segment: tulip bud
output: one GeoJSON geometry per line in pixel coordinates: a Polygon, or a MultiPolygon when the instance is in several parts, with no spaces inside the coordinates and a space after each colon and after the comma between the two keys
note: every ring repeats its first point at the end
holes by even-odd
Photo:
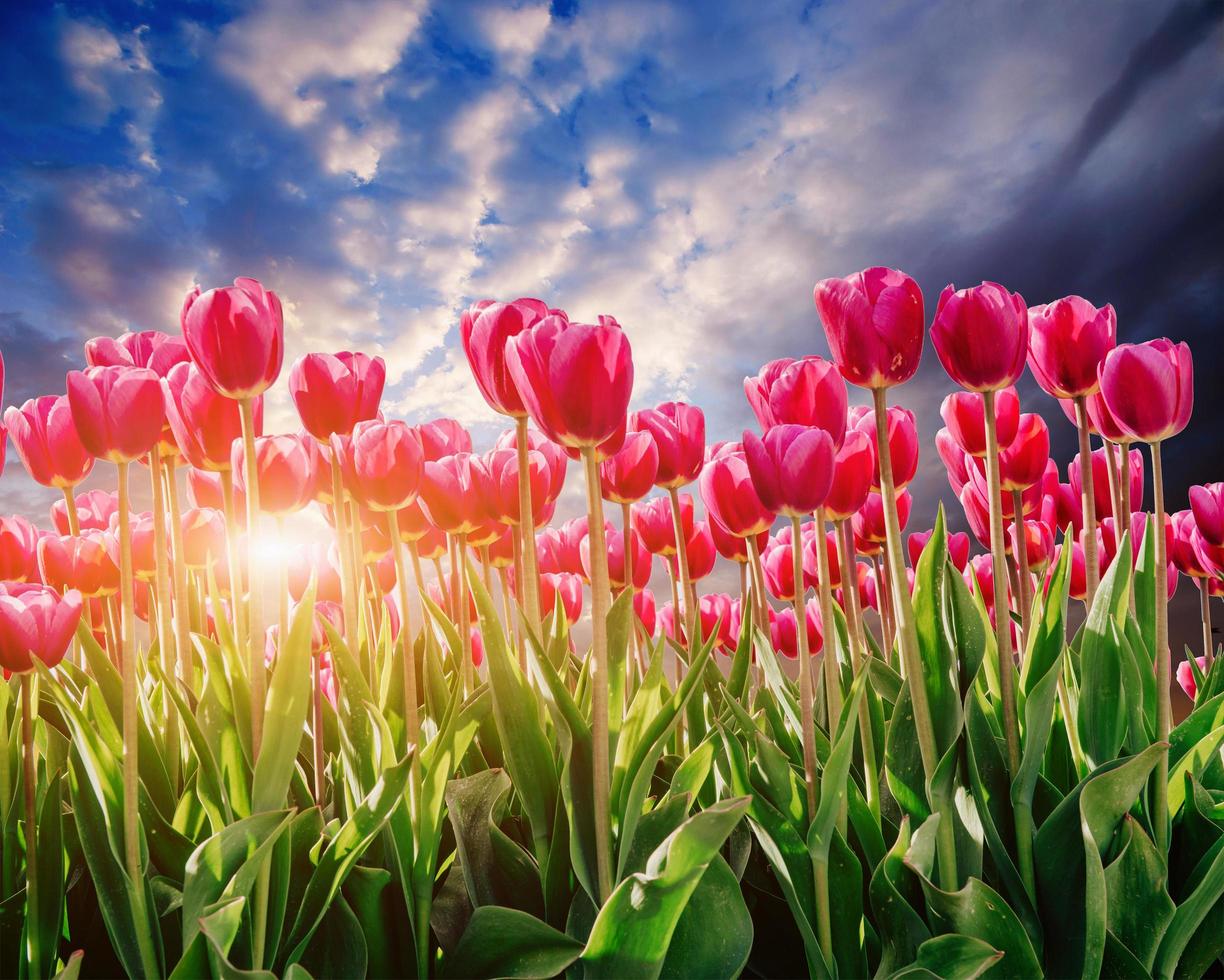
{"type": "MultiPolygon", "coordinates": [[[[961,391],[947,395],[941,406],[941,415],[952,437],[964,452],[975,457],[985,457],[987,448],[986,441],[984,396],[977,392],[961,391]]],[[[995,399],[995,416],[998,445],[1001,449],[1009,446],[1015,437],[1019,423],[1019,400],[1014,386],[999,390],[995,399]]]]}
{"type": "Polygon", "coordinates": [[[527,415],[527,410],[506,366],[506,347],[508,341],[552,312],[542,300],[523,298],[510,303],[501,303],[485,300],[472,305],[461,316],[460,331],[463,347],[477,385],[488,404],[498,413],[518,418],[527,415]]]}
{"type": "Polygon", "coordinates": [[[866,433],[858,429],[852,429],[847,432],[843,443],[835,458],[833,477],[828,495],[825,501],[826,514],[832,520],[837,521],[849,519],[863,506],[870,491],[877,467],[874,443],[866,433]]]}
{"type": "Polygon", "coordinates": [[[1109,352],[1099,370],[1101,390],[1107,408],[1122,430],[1137,440],[1151,443],[1158,442],[1180,433],[1189,421],[1193,405],[1193,365],[1189,346],[1184,343],[1175,345],[1164,337],[1141,344],[1123,344],[1109,352]]]}
{"type": "Polygon", "coordinates": [[[299,358],[292,366],[289,377],[290,394],[306,431],[318,441],[328,443],[332,434],[350,435],[357,422],[376,419],[385,382],[385,364],[380,356],[372,358],[362,353],[343,351],[336,354],[311,353],[299,358]]]}
{"type": "Polygon", "coordinates": [[[811,514],[823,504],[832,482],[834,457],[833,442],[824,429],[792,425],[779,425],[768,430],[763,439],[750,432],[743,433],[745,454],[754,487],[766,509],[792,517],[811,514]]]}
{"type": "Polygon", "coordinates": [[[8,517],[0,518],[0,580],[14,582],[37,581],[39,576],[37,553],[40,532],[28,521],[17,514],[8,517]]]}
{"type": "Polygon", "coordinates": [[[83,607],[83,599],[80,593],[71,590],[62,595],[50,586],[38,584],[0,583],[0,668],[20,674],[31,669],[35,658],[48,667],[54,667],[63,659],[77,627],[83,607]]]}
{"type": "MultiPolygon", "coordinates": [[[[898,406],[887,408],[887,435],[895,489],[902,489],[910,483],[916,474],[919,460],[919,441],[915,417],[909,410],[898,406]]],[[[865,412],[858,415],[853,427],[865,434],[870,439],[873,449],[875,467],[872,477],[871,490],[878,493],[880,489],[879,454],[878,437],[874,415],[865,412]]]]}
{"type": "Polygon", "coordinates": [[[605,500],[615,503],[632,503],[644,498],[655,484],[659,463],[659,450],[653,434],[647,430],[629,432],[620,450],[600,464],[601,494],[605,500]]]}
{"type": "Polygon", "coordinates": [[[25,402],[20,408],[10,407],[4,411],[4,423],[20,458],[33,479],[44,486],[60,488],[77,486],[91,471],[95,460],[82,443],[77,431],[67,395],[45,396],[25,402]]]}
{"type": "Polygon", "coordinates": [[[465,534],[477,528],[481,521],[481,502],[478,492],[475,459],[470,453],[458,453],[433,461],[425,461],[419,482],[420,498],[425,513],[436,527],[450,534],[465,534]]]}
{"type": "Polygon", "coordinates": [[[1028,331],[1027,308],[1019,294],[1013,294],[997,283],[985,282],[978,286],[957,291],[951,284],[941,293],[931,330],[932,340],[939,358],[949,376],[964,389],[980,392],[1002,389],[1014,384],[1023,372],[1028,349],[1028,331]]]}
{"type": "Polygon", "coordinates": [[[655,442],[658,458],[655,485],[667,489],[676,489],[695,480],[704,461],[705,441],[705,420],[702,411],[694,406],[679,402],[667,402],[655,408],[635,412],[629,422],[630,431],[649,433],[655,442]]]}
{"type": "Polygon", "coordinates": [[[846,430],[847,398],[845,384],[832,363],[816,356],[808,356],[799,360],[783,359],[766,364],[758,376],[744,381],[745,393],[763,431],[777,424],[794,424],[824,428],[833,440],[835,447],[840,447],[846,430]]]}
{"type": "Polygon", "coordinates": [[[1191,509],[1198,531],[1207,543],[1218,546],[1224,545],[1224,483],[1213,483],[1200,486],[1190,487],[1189,494],[1191,509]]]}
{"type": "Polygon", "coordinates": [[[773,524],[774,516],[764,505],[755,490],[746,458],[741,454],[729,454],[710,461],[702,471],[699,484],[701,497],[712,518],[732,535],[745,537],[766,531],[773,524]]]}
{"type": "Polygon", "coordinates": [[[1043,418],[1035,414],[1025,414],[1020,417],[1017,433],[1011,444],[1001,451],[999,457],[1001,488],[1005,494],[1018,490],[1023,491],[1040,483],[1044,476],[1049,458],[1050,443],[1048,429],[1043,418]]]}
{"type": "Polygon", "coordinates": [[[814,294],[815,302],[830,348],[833,360],[844,378],[852,384],[873,389],[889,387],[907,382],[916,372],[921,356],[924,337],[924,318],[922,293],[916,282],[901,271],[880,267],[873,267],[843,279],[831,278],[817,283],[814,294]]]}
{"type": "Polygon", "coordinates": [[[1034,377],[1043,390],[1057,398],[1064,399],[1090,395],[1099,390],[1098,369],[1105,356],[1116,344],[1116,314],[1111,304],[1099,309],[1080,296],[1068,296],[1048,305],[1031,307],[1029,311],[1029,340],[1028,363],[1034,377]]]}
{"type": "MultiPolygon", "coordinates": [[[[255,470],[259,491],[259,505],[262,512],[281,517],[300,510],[312,501],[315,482],[314,459],[305,447],[303,438],[295,435],[262,436],[255,440],[255,470]]],[[[230,465],[235,476],[235,487],[245,492],[246,471],[242,441],[234,441],[230,465]]]]}
{"type": "Polygon", "coordinates": [[[255,279],[237,278],[232,287],[215,288],[201,294],[198,285],[186,298],[180,316],[183,337],[193,361],[214,389],[228,398],[242,400],[260,395],[274,383],[280,374],[283,358],[283,315],[279,297],[255,279]]]}
{"type": "Polygon", "coordinates": [[[149,369],[113,366],[69,372],[67,379],[68,399],[76,429],[83,445],[94,457],[118,463],[133,461],[148,453],[160,438],[165,417],[164,399],[158,376],[149,369]]]}

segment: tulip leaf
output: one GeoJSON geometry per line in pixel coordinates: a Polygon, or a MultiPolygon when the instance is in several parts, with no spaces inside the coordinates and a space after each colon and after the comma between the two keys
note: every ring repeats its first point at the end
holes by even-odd
{"type": "Polygon", "coordinates": [[[1176,908],[1165,887],[1167,873],[1164,860],[1138,821],[1128,814],[1122,820],[1117,847],[1118,855],[1105,870],[1108,930],[1142,965],[1145,973],[1150,973],[1159,943],[1176,908]]]}
{"type": "Polygon", "coordinates": [[[521,910],[496,906],[482,906],[474,911],[468,926],[454,951],[447,956],[443,964],[443,976],[457,978],[522,978],[526,980],[545,980],[563,973],[582,954],[583,944],[521,910]]]}
{"type": "Polygon", "coordinates": [[[918,980],[922,978],[939,978],[943,980],[972,980],[983,975],[1004,957],[1004,953],[979,939],[969,936],[957,934],[944,934],[927,940],[920,946],[913,966],[899,971],[891,975],[890,980],[918,980]]]}
{"type": "Polygon", "coordinates": [[[894,845],[875,868],[869,883],[869,898],[880,934],[881,947],[880,974],[887,974],[913,962],[920,947],[932,935],[919,909],[923,908],[923,900],[917,876],[905,866],[904,859],[910,844],[909,818],[903,817],[894,845]]]}

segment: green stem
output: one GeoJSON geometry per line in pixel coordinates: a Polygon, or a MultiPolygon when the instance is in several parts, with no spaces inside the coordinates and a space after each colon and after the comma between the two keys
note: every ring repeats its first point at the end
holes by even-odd
{"type": "Polygon", "coordinates": [[[1016,598],[1019,606],[1021,643],[1021,650],[1027,653],[1027,647],[1033,600],[1032,581],[1027,554],[1027,538],[1023,514],[1023,496],[1020,490],[1012,490],[1013,516],[1016,542],[1012,545],[1016,560],[1019,586],[1016,598]]]}
{"type": "MultiPolygon", "coordinates": [[[[235,628],[235,641],[239,651],[246,651],[248,635],[243,583],[244,574],[239,563],[238,543],[239,539],[239,527],[234,496],[234,478],[231,470],[226,470],[220,473],[223,507],[225,513],[227,530],[227,553],[226,557],[229,580],[230,606],[235,628]]],[[[214,616],[221,615],[221,610],[213,610],[214,616]]]]}
{"type": "MultiPolygon", "coordinates": [[[[171,683],[175,673],[175,662],[172,636],[171,585],[162,474],[164,468],[159,445],[154,445],[149,456],[153,511],[157,623],[157,634],[163,673],[167,683],[171,683]]],[[[177,786],[181,761],[180,742],[180,721],[172,698],[164,696],[166,739],[165,748],[167,771],[172,786],[177,786]]]]}
{"type": "MultiPolygon", "coordinates": [[[[897,628],[901,656],[911,697],[915,727],[924,773],[924,784],[933,809],[940,817],[937,834],[941,884],[946,889],[956,889],[959,878],[956,859],[954,815],[937,804],[930,789],[939,759],[937,742],[927,693],[911,598],[906,577],[887,424],[886,388],[873,389],[873,404],[876,426],[881,494],[886,526],[886,544],[891,570],[893,609],[897,628]]],[[[992,417],[988,408],[987,419],[992,417]]]]}
{"type": "MultiPolygon", "coordinates": [[[[838,520],[836,524],[838,533],[842,588],[846,612],[853,670],[856,677],[867,667],[866,660],[871,654],[864,641],[857,583],[857,573],[853,532],[849,520],[838,520]]],[[[866,802],[878,826],[881,820],[879,793],[879,776],[875,750],[870,708],[867,698],[862,697],[859,704],[859,732],[864,764],[864,777],[866,802]]]]}
{"type": "MultiPolygon", "coordinates": [[[[834,739],[839,728],[843,701],[839,655],[839,638],[833,613],[833,603],[827,547],[825,510],[823,506],[817,509],[815,516],[815,540],[818,564],[818,592],[823,634],[823,659],[829,740],[834,739]]],[[[847,823],[847,802],[844,795],[838,810],[837,824],[839,832],[845,836],[847,823]]]]}
{"type": "MultiPolygon", "coordinates": [[[[687,553],[687,537],[684,531],[682,512],[678,489],[671,486],[668,490],[676,548],[676,560],[679,577],[678,592],[684,596],[684,633],[687,658],[691,663],[695,643],[699,642],[698,611],[687,553]]],[[[685,737],[685,712],[679,712],[676,731],[677,746],[682,756],[685,737]]],[[[676,664],[676,686],[678,690],[684,671],[677,657],[676,664]]],[[[674,608],[677,619],[680,615],[680,608],[678,604],[674,608]]]]}
{"type": "Polygon", "coordinates": [[[36,699],[31,695],[35,680],[33,673],[27,671],[21,675],[23,768],[25,819],[26,911],[27,960],[31,976],[38,977],[41,964],[40,933],[38,885],[36,787],[37,771],[33,730],[36,699]]]}
{"type": "Polygon", "coordinates": [[[172,565],[173,577],[173,608],[176,654],[176,675],[179,681],[191,687],[190,649],[191,645],[190,603],[188,581],[188,571],[185,561],[181,513],[174,467],[165,467],[164,471],[171,530],[171,542],[174,558],[172,565]]]}
{"type": "Polygon", "coordinates": [[[1210,600],[1209,580],[1205,578],[1200,578],[1197,583],[1199,588],[1205,664],[1205,671],[1210,671],[1214,658],[1214,642],[1212,632],[1212,626],[1210,600]]]}
{"type": "Polygon", "coordinates": [[[340,567],[344,621],[343,636],[352,654],[357,655],[356,641],[358,589],[351,560],[351,552],[348,546],[347,508],[340,463],[337,455],[333,450],[330,454],[332,485],[332,508],[340,567]]]}
{"type": "MultiPolygon", "coordinates": [[[[1168,640],[1168,594],[1165,575],[1167,565],[1163,477],[1160,442],[1153,442],[1150,446],[1153,468],[1156,560],[1155,617],[1155,648],[1157,683],[1157,741],[1167,743],[1172,725],[1171,702],[1171,661],[1168,640]]],[[[1167,801],[1169,764],[1167,751],[1161,754],[1157,765],[1153,806],[1156,843],[1161,852],[1167,855],[1169,847],[1169,818],[1167,801]]]]}
{"type": "Polygon", "coordinates": [[[418,759],[423,747],[420,740],[420,725],[416,679],[415,656],[410,625],[410,597],[397,510],[390,510],[387,514],[401,610],[401,620],[400,635],[403,646],[403,663],[402,678],[406,732],[406,750],[415,748],[418,759]]]}
{"type": "Polygon", "coordinates": [[[817,898],[817,924],[818,938],[822,953],[829,968],[834,970],[834,957],[832,931],[829,869],[827,860],[813,861],[817,898]]]}
{"type": "MultiPolygon", "coordinates": [[[[610,589],[600,481],[594,447],[583,447],[582,454],[586,479],[591,561],[592,627],[592,660],[590,666],[593,754],[593,783],[598,889],[598,903],[601,907],[610,895],[613,887],[611,850],[609,727],[609,696],[607,619],[610,602],[610,589]]],[[[683,538],[678,541],[678,553],[682,553],[683,538]]]]}
{"type": "Polygon", "coordinates": [[[1079,460],[1082,492],[1081,503],[1083,518],[1082,546],[1084,551],[1087,583],[1086,597],[1087,608],[1091,608],[1099,580],[1096,533],[1097,524],[1091,457],[1089,422],[1084,396],[1078,396],[1074,399],[1079,440],[1079,460]]]}
{"type": "Polygon", "coordinates": [[[451,543],[452,549],[451,564],[453,600],[458,614],[457,623],[460,635],[462,658],[461,669],[464,691],[470,693],[474,688],[471,633],[469,591],[466,570],[466,533],[462,532],[452,536],[451,543]]]}
{"type": "Polygon", "coordinates": [[[817,756],[815,744],[814,695],[810,647],[807,633],[806,612],[806,591],[803,578],[800,516],[791,515],[791,543],[794,590],[793,606],[796,619],[797,645],[799,656],[799,669],[802,740],[807,811],[808,819],[814,819],[817,805],[817,756]]]}
{"type": "Polygon", "coordinates": [[[528,420],[526,416],[516,418],[516,443],[520,520],[516,533],[520,536],[523,562],[522,575],[518,579],[520,601],[526,613],[528,625],[535,634],[539,635],[541,619],[537,553],[535,546],[528,436],[528,420]]]}

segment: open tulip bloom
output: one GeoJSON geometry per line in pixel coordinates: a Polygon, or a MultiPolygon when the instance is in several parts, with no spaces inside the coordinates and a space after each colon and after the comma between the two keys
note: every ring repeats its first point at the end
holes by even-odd
{"type": "Polygon", "coordinates": [[[1118,313],[1074,295],[1033,307],[999,283],[944,290],[928,323],[918,283],[900,270],[876,267],[818,282],[813,298],[830,354],[777,358],[745,380],[736,442],[695,403],[634,399],[633,324],[604,315],[584,324],[541,299],[472,302],[456,324],[476,394],[509,423],[496,439],[455,419],[399,420],[383,401],[388,365],[362,352],[302,353],[280,380],[286,339],[279,296],[252,278],[187,296],[178,335],[146,330],[90,339],[63,388],[4,411],[17,465],[56,498],[42,521],[0,517],[0,976],[552,976],[1199,976],[1222,969],[1224,663],[1212,636],[1212,599],[1224,593],[1224,483],[1199,485],[1167,516],[1160,450],[1190,422],[1194,380],[1190,348],[1164,339],[1117,345],[1118,313]],[[1175,663],[1169,644],[1169,598],[1183,575],[1197,588],[1203,648],[1175,663]],[[928,334],[950,381],[938,410],[905,396],[928,334]],[[919,513],[920,489],[942,464],[956,500],[951,512],[919,513]],[[289,431],[265,432],[264,396],[297,412],[289,431]],[[1139,442],[1150,445],[1154,513],[1143,512],[1146,476],[1139,442]],[[1060,451],[1074,426],[1079,453],[1060,451]]]}

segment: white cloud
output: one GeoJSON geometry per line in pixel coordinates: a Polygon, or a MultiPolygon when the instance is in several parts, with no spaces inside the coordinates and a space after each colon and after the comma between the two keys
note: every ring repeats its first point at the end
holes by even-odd
{"type": "Polygon", "coordinates": [[[513,8],[494,6],[482,12],[478,19],[481,32],[488,43],[498,54],[509,73],[516,76],[524,75],[529,71],[533,58],[547,35],[551,22],[548,3],[539,3],[513,8]]]}

